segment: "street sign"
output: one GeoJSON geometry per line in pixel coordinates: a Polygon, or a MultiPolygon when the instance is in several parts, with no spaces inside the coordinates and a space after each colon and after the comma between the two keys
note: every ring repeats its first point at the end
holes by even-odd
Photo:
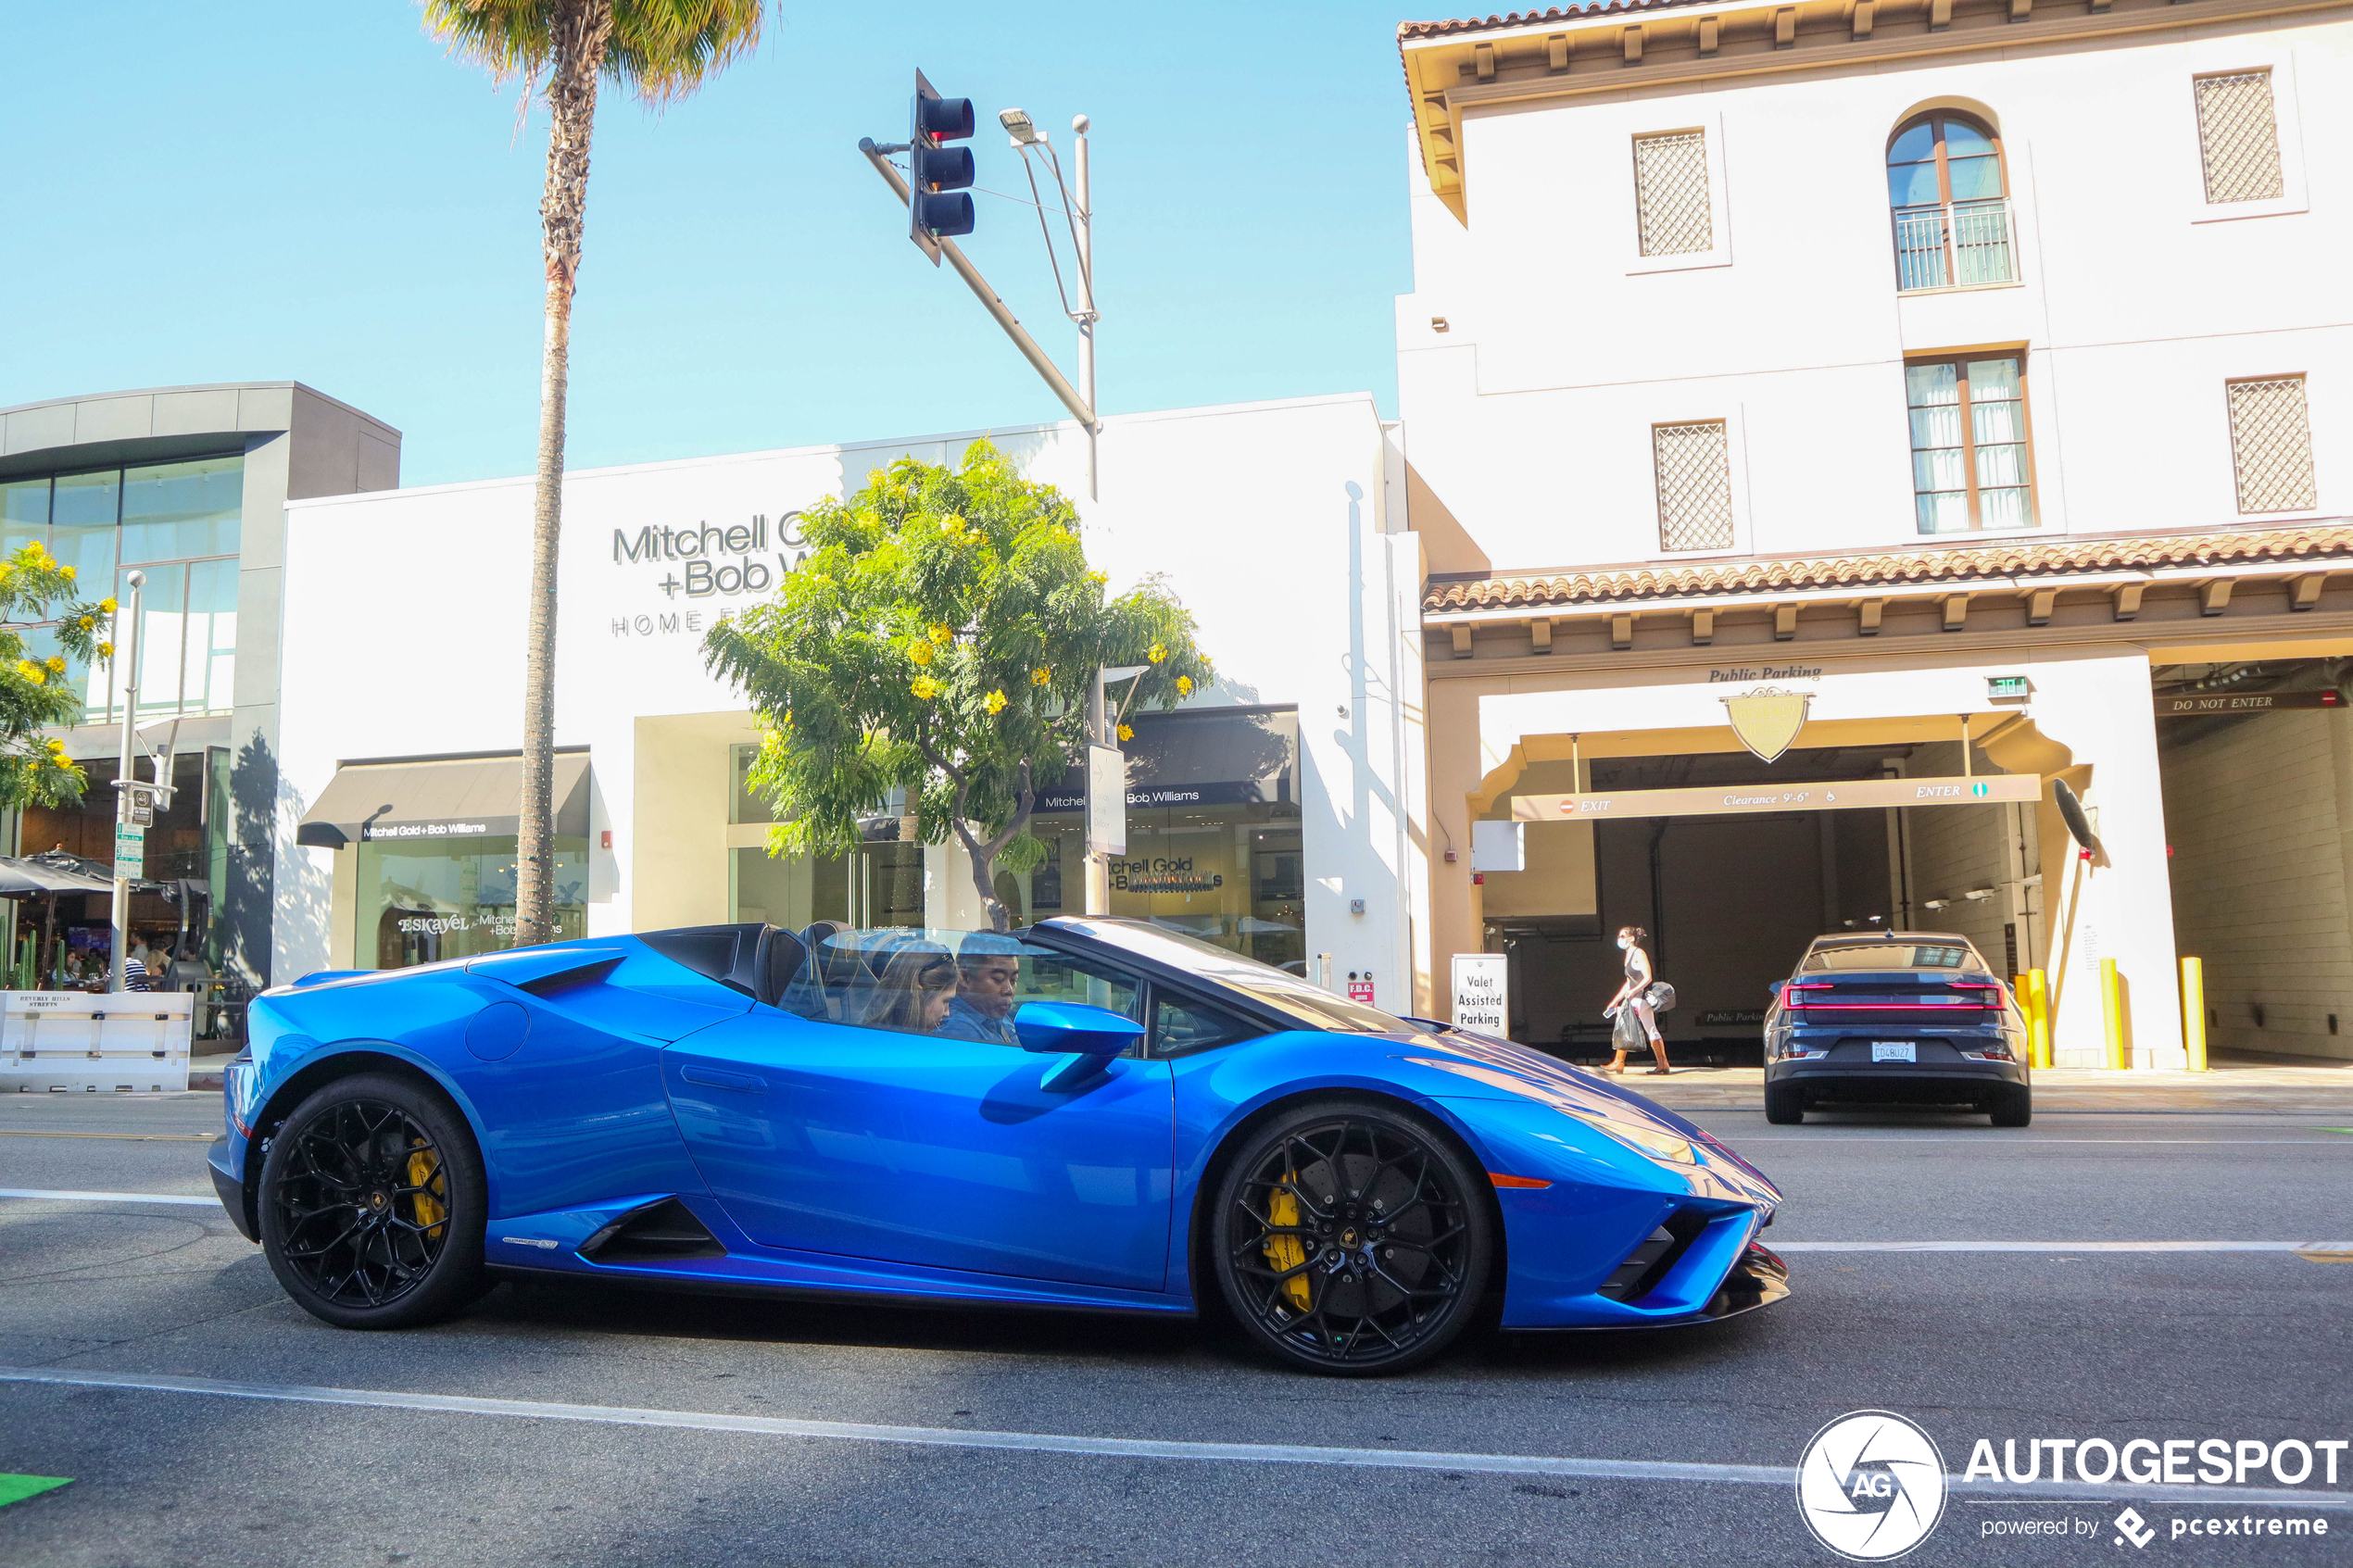
{"type": "Polygon", "coordinates": [[[1346,986],[1348,1000],[1369,1006],[1375,1005],[1375,987],[1371,975],[1367,972],[1361,977],[1352,973],[1348,978],[1346,986]]]}
{"type": "Polygon", "coordinates": [[[1502,1036],[1507,1030],[1508,957],[1501,954],[1455,954],[1453,960],[1453,1022],[1459,1026],[1502,1036]]]}
{"type": "Polygon", "coordinates": [[[155,813],[155,797],[148,791],[132,786],[128,793],[127,819],[129,822],[143,828],[153,825],[155,813]]]}
{"type": "Polygon", "coordinates": [[[1126,852],[1126,780],[1125,756],[1116,746],[1091,745],[1088,748],[1087,839],[1089,852],[1118,856],[1126,852]]]}
{"type": "Polygon", "coordinates": [[[1538,822],[1707,815],[1735,815],[1786,811],[2038,801],[2042,795],[2042,779],[2030,775],[1920,777],[1766,785],[1745,785],[1517,797],[1512,809],[1515,819],[1538,822]]]}
{"type": "Polygon", "coordinates": [[[2222,716],[2291,709],[2340,709],[2349,706],[2342,694],[2333,689],[2301,691],[2230,693],[2226,692],[2196,693],[2158,696],[2154,699],[2157,718],[2222,716]]]}
{"type": "Polygon", "coordinates": [[[114,875],[119,880],[143,880],[145,875],[145,826],[119,821],[116,826],[114,875]]]}

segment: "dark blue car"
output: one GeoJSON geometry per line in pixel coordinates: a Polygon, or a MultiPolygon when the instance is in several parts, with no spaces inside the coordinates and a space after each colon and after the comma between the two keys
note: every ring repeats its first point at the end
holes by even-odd
{"type": "Polygon", "coordinates": [[[1774,983],[1774,1000],[1765,1021],[1765,1101],[1768,1123],[1801,1123],[1808,1108],[1834,1105],[1965,1107],[1988,1113],[1996,1127],[2030,1125],[2032,1104],[2026,1022],[2010,990],[1966,937],[1950,933],[1891,932],[1818,936],[1787,981],[1774,983]]]}
{"type": "Polygon", "coordinates": [[[1266,1351],[1320,1373],[1392,1372],[1436,1355],[1485,1309],[1516,1330],[1642,1328],[1719,1320],[1785,1296],[1786,1269],[1756,1241],[1780,1197],[1762,1174],[1692,1124],[1589,1073],[1502,1040],[1389,1015],[1161,926],[1126,921],[1055,919],[1012,935],[729,925],[582,940],[396,972],[317,974],[256,1000],[247,1048],[227,1073],[228,1130],[210,1157],[221,1201],[295,1299],[325,1322],[354,1328],[406,1327],[455,1313],[500,1278],[607,1281],[914,1302],[1189,1315],[1216,1302],[1266,1351]]]}

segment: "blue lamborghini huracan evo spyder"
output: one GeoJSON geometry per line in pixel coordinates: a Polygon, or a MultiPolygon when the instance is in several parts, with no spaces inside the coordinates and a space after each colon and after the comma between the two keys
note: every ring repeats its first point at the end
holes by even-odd
{"type": "Polygon", "coordinates": [[[455,1314],[501,1278],[599,1280],[896,1302],[1188,1314],[1216,1301],[1263,1349],[1301,1368],[1339,1374],[1397,1371],[1436,1355],[1484,1311],[1505,1330],[1631,1329],[1722,1320],[1787,1295],[1786,1267],[1757,1241],[1781,1196],[1759,1172],[1694,1125],[1593,1074],[1487,1035],[1389,1015],[1163,925],[1063,917],[1009,934],[736,924],[577,940],[387,972],[325,972],[264,993],[250,1008],[249,1046],[226,1073],[227,1131],[209,1156],[221,1203],[297,1303],[331,1324],[406,1327],[455,1314]]]}

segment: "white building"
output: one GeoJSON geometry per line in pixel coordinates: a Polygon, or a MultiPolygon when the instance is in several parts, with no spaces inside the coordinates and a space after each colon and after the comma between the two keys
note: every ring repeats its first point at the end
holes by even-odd
{"type": "MultiPolygon", "coordinates": [[[[1136,720],[1128,854],[1117,869],[1114,912],[1161,915],[1271,959],[1371,982],[1378,999],[1404,1005],[1415,772],[1401,744],[1400,695],[1419,693],[1418,560],[1403,531],[1402,463],[1366,395],[1113,418],[1101,439],[1102,505],[1086,503],[1086,442],[1073,424],[988,432],[989,439],[1082,507],[1088,559],[1120,586],[1165,571],[1193,614],[1221,678],[1176,717],[1136,720]]],[[[360,495],[288,507],[283,772],[292,796],[279,850],[278,978],[322,968],[374,967],[505,946],[510,938],[531,481],[512,480],[360,495]]],[[[699,635],[719,613],[769,585],[793,553],[792,514],[904,455],[952,464],[975,433],[919,441],[812,448],[579,472],[568,477],[558,643],[559,838],[570,931],[590,935],[746,918],[799,925],[819,916],[953,928],[984,925],[961,847],[876,843],[856,866],[772,861],[764,811],[736,774],[756,738],[744,698],[704,671],[699,635]],[[649,552],[646,530],[682,537],[649,552]]],[[[1012,891],[1031,918],[1080,907],[1076,811],[1039,820],[1063,856],[1012,891]]]]}
{"type": "Polygon", "coordinates": [[[2109,864],[2078,861],[2053,804],[1693,818],[1529,828],[1529,869],[1475,883],[1466,859],[1432,870],[1437,951],[1509,945],[1519,1026],[1535,1039],[1573,1038],[1617,976],[1601,927],[1650,926],[1687,1001],[1736,1035],[1810,932],[1876,921],[1966,932],[1999,963],[2047,969],[2060,987],[2059,1061],[2095,1063],[2106,1046],[2099,960],[2120,971],[2131,1060],[2182,1060],[2176,953],[2203,957],[2215,1042],[2275,1051],[2346,1055],[2336,1015],[2353,1012],[2353,753],[2342,716],[2312,709],[2226,723],[2157,717],[2152,693],[2335,687],[2352,646],[2353,345],[2340,279],[2353,228],[2353,7],[2284,0],[1804,0],[1797,5],[1665,2],[1401,28],[1416,137],[1415,292],[1399,302],[1402,401],[1415,526],[1428,544],[1432,829],[1452,843],[1531,793],[1963,772],[1962,723],[1976,741],[1971,765],[2066,780],[2089,804],[2109,864]],[[1768,684],[1812,695],[1800,748],[1769,768],[1742,752],[1717,698],[1768,684]],[[2251,856],[2225,822],[2290,850],[2251,856]],[[2011,674],[2031,696],[1990,696],[1987,678],[2011,674]]]}

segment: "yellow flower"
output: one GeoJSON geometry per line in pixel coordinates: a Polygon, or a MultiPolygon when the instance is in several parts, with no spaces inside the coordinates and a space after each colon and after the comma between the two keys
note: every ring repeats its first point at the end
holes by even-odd
{"type": "Polygon", "coordinates": [[[920,699],[929,700],[937,696],[944,688],[941,684],[926,676],[920,676],[912,682],[910,688],[912,694],[920,699]]]}
{"type": "Polygon", "coordinates": [[[62,575],[66,581],[70,582],[74,581],[78,575],[75,568],[69,565],[62,568],[62,575]]]}
{"type": "Polygon", "coordinates": [[[19,675],[36,685],[45,684],[47,673],[43,667],[29,660],[19,659],[17,665],[17,670],[19,675]]]}
{"type": "Polygon", "coordinates": [[[1180,675],[1176,680],[1175,684],[1180,696],[1189,696],[1193,688],[1193,684],[1188,676],[1180,675]]]}
{"type": "Polygon", "coordinates": [[[910,654],[912,660],[920,667],[928,665],[936,656],[933,646],[927,642],[918,641],[911,646],[910,654]]]}
{"type": "Polygon", "coordinates": [[[1030,672],[1030,680],[1033,686],[1044,687],[1051,684],[1051,671],[1045,667],[1037,667],[1030,672]]]}
{"type": "Polygon", "coordinates": [[[94,617],[85,615],[78,619],[78,624],[80,629],[87,631],[95,629],[95,621],[94,617]]]}
{"type": "Polygon", "coordinates": [[[115,651],[114,646],[110,642],[103,642],[97,645],[96,650],[100,658],[111,658],[115,651]]]}
{"type": "Polygon", "coordinates": [[[1107,572],[1099,571],[1088,572],[1087,577],[1088,581],[1099,586],[1106,584],[1108,580],[1107,572]]]}
{"type": "Polygon", "coordinates": [[[1124,722],[1117,726],[1117,736],[1120,741],[1125,742],[1132,739],[1134,734],[1133,727],[1124,722]]]}
{"type": "Polygon", "coordinates": [[[1149,662],[1155,664],[1164,661],[1167,656],[1167,649],[1164,644],[1156,643],[1150,648],[1147,655],[1149,662]]]}
{"type": "Polygon", "coordinates": [[[950,642],[952,635],[951,628],[944,623],[933,623],[929,628],[929,636],[934,643],[943,646],[950,642]]]}
{"type": "Polygon", "coordinates": [[[1007,705],[1008,699],[1000,689],[992,691],[987,698],[985,704],[988,713],[993,717],[1000,713],[1007,705]]]}
{"type": "Polygon", "coordinates": [[[55,754],[63,755],[66,746],[60,739],[52,738],[46,742],[47,750],[55,754]]]}
{"type": "Polygon", "coordinates": [[[966,525],[963,518],[956,514],[949,514],[942,519],[942,528],[949,533],[956,533],[964,529],[966,525]]]}
{"type": "Polygon", "coordinates": [[[52,760],[55,765],[62,771],[73,771],[76,765],[71,759],[61,753],[53,757],[52,760]]]}
{"type": "Polygon", "coordinates": [[[793,729],[795,721],[794,717],[790,710],[786,710],[783,714],[781,720],[782,727],[786,730],[793,729]]]}
{"type": "Polygon", "coordinates": [[[53,656],[44,661],[49,671],[54,674],[63,674],[67,669],[66,662],[61,657],[53,656]]]}
{"type": "Polygon", "coordinates": [[[109,615],[116,613],[118,609],[118,603],[116,599],[109,597],[101,601],[99,608],[104,612],[109,615]]]}

